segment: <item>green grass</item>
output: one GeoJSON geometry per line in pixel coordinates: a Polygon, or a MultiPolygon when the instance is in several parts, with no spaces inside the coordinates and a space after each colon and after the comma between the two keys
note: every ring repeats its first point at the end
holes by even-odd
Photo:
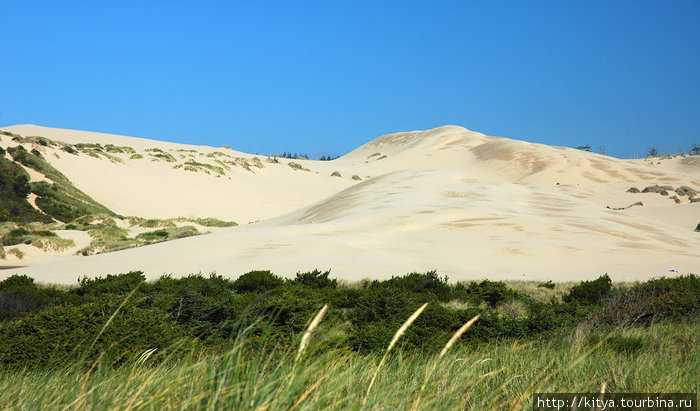
{"type": "Polygon", "coordinates": [[[304,167],[300,164],[295,162],[290,162],[289,161],[288,166],[296,171],[300,170],[305,171],[312,171],[309,169],[304,167]]]}
{"type": "Polygon", "coordinates": [[[182,226],[184,227],[167,228],[141,233],[136,236],[136,240],[141,240],[149,244],[165,241],[202,234],[193,226],[182,226]]]}
{"type": "Polygon", "coordinates": [[[335,331],[322,324],[313,334],[311,343],[297,360],[296,346],[285,348],[276,347],[270,339],[257,346],[246,334],[234,339],[226,353],[204,355],[194,352],[182,354],[171,348],[133,353],[120,366],[113,367],[104,356],[85,368],[76,365],[58,370],[21,370],[4,368],[0,370],[0,403],[11,409],[174,409],[401,409],[502,409],[528,407],[533,392],[599,392],[604,385],[609,392],[696,392],[700,381],[700,345],[694,343],[700,328],[698,323],[683,326],[668,324],[614,331],[610,334],[568,333],[547,341],[498,343],[472,349],[462,348],[454,349],[441,358],[434,354],[397,352],[390,354],[383,368],[377,370],[379,354],[364,354],[324,346],[324,340],[335,331]],[[644,341],[634,354],[619,349],[620,341],[644,341]],[[368,395],[366,390],[375,371],[378,377],[368,395]],[[162,361],[153,362],[157,354],[162,361]]]}
{"type": "Polygon", "coordinates": [[[149,157],[150,156],[152,161],[156,161],[175,162],[177,161],[176,158],[169,153],[162,152],[162,150],[158,149],[148,149],[145,151],[150,151],[155,152],[155,154],[151,153],[149,153],[149,157]]]}
{"type": "Polygon", "coordinates": [[[173,167],[176,168],[182,168],[187,171],[196,172],[203,172],[207,174],[215,173],[217,175],[225,175],[225,172],[223,168],[219,166],[215,166],[211,164],[198,162],[193,160],[188,160],[183,164],[179,164],[173,167]]]}
{"type": "Polygon", "coordinates": [[[132,147],[124,146],[117,146],[110,144],[108,144],[104,146],[104,150],[109,153],[121,153],[134,154],[137,152],[132,147]]]}
{"type": "Polygon", "coordinates": [[[7,250],[7,253],[11,254],[15,256],[20,260],[24,259],[25,253],[19,249],[15,247],[16,248],[11,248],[7,250]]]}
{"type": "Polygon", "coordinates": [[[84,217],[71,223],[70,228],[88,232],[91,237],[91,243],[75,253],[84,256],[122,250],[180,238],[202,234],[193,226],[177,227],[173,219],[146,219],[138,217],[128,217],[127,219],[132,227],[159,228],[159,229],[138,234],[134,237],[129,237],[129,230],[118,226],[113,217],[102,214],[84,217]]]}
{"type": "Polygon", "coordinates": [[[231,221],[225,221],[214,218],[209,217],[207,218],[177,218],[178,221],[195,223],[202,226],[209,227],[230,227],[239,225],[235,222],[231,221]]]}

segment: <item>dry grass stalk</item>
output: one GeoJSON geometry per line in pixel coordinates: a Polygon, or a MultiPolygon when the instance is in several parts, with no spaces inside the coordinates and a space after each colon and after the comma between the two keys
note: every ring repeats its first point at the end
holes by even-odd
{"type": "Polygon", "coordinates": [[[367,402],[368,396],[375,381],[379,371],[385,361],[388,354],[394,346],[398,340],[405,332],[408,328],[418,317],[426,307],[429,303],[425,303],[414,312],[402,325],[397,331],[393,337],[378,366],[377,367],[368,387],[363,403],[363,405],[367,402]]]}
{"type": "Polygon", "coordinates": [[[327,376],[328,375],[324,375],[318,380],[302,394],[292,407],[291,406],[290,411],[294,409],[300,405],[306,398],[310,393],[314,391],[327,376]]]}
{"type": "Polygon", "coordinates": [[[442,358],[446,352],[450,349],[463,334],[479,319],[480,315],[477,315],[471,319],[456,331],[439,354],[439,358],[442,358]]]}
{"type": "Polygon", "coordinates": [[[423,391],[424,391],[428,381],[432,374],[436,366],[439,359],[443,357],[445,353],[449,350],[464,333],[479,319],[480,315],[479,314],[474,317],[468,321],[456,331],[453,335],[448,341],[440,353],[437,359],[427,371],[425,379],[415,403],[412,409],[417,410],[419,406],[423,391]]]}
{"type": "Polygon", "coordinates": [[[327,303],[321,308],[307,328],[307,329],[302,337],[298,351],[295,361],[299,359],[308,345],[311,335],[311,334],[321,321],[328,307],[327,303]]]}

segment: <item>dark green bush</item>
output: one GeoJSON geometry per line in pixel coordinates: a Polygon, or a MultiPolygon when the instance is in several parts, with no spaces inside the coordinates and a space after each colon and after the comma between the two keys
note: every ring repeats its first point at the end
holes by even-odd
{"type": "Polygon", "coordinates": [[[664,320],[687,321],[700,317],[700,277],[691,274],[672,278],[662,278],[645,282],[628,289],[614,290],[602,306],[589,321],[593,326],[617,326],[635,324],[647,324],[664,320]]]}
{"type": "Polygon", "coordinates": [[[36,210],[26,199],[30,191],[29,177],[25,170],[18,164],[0,155],[0,221],[33,222],[31,221],[52,222],[51,218],[36,210]]]}
{"type": "Polygon", "coordinates": [[[441,277],[434,270],[423,273],[419,273],[413,272],[400,277],[394,277],[381,284],[385,286],[391,286],[414,293],[429,294],[439,301],[448,301],[453,299],[452,292],[452,287],[448,284],[446,276],[441,277]]]}
{"type": "Polygon", "coordinates": [[[479,302],[483,301],[489,304],[489,306],[494,307],[501,304],[518,298],[519,297],[518,293],[511,289],[503,282],[497,281],[484,280],[480,282],[472,282],[467,288],[467,292],[475,302],[479,302]]]}
{"type": "Polygon", "coordinates": [[[540,288],[553,289],[555,288],[555,284],[550,280],[546,281],[548,282],[538,284],[537,287],[540,288]]]}
{"type": "Polygon", "coordinates": [[[139,238],[146,240],[160,240],[168,238],[169,234],[166,230],[154,230],[156,231],[145,232],[138,235],[138,239],[139,238]]]}
{"type": "Polygon", "coordinates": [[[132,358],[150,348],[164,349],[173,345],[185,335],[181,327],[170,321],[161,313],[151,310],[142,309],[128,303],[117,313],[107,327],[104,328],[110,318],[117,310],[122,301],[115,299],[75,306],[57,306],[50,309],[32,313],[16,321],[0,323],[0,363],[4,366],[39,367],[58,367],[83,359],[88,365],[94,362],[101,352],[106,352],[106,363],[120,364],[125,358],[132,358]]]}
{"type": "Polygon", "coordinates": [[[31,192],[31,188],[29,184],[29,178],[23,175],[19,175],[13,184],[13,190],[17,196],[17,197],[26,199],[31,192]]]}
{"type": "Polygon", "coordinates": [[[56,305],[66,301],[65,292],[52,287],[44,287],[40,288],[35,284],[33,279],[25,275],[13,275],[0,282],[0,321],[21,317],[24,313],[50,305],[56,305]]]}
{"type": "Polygon", "coordinates": [[[108,275],[105,277],[97,277],[93,278],[83,277],[78,281],[79,287],[74,291],[79,295],[84,295],[91,294],[95,295],[104,294],[110,294],[123,295],[128,294],[138,287],[144,285],[146,278],[142,271],[133,271],[125,274],[113,275],[108,275]]]}
{"type": "Polygon", "coordinates": [[[564,302],[578,302],[582,304],[596,304],[603,300],[610,292],[612,288],[612,283],[610,277],[606,274],[597,279],[590,281],[583,281],[579,284],[571,288],[568,294],[563,297],[564,302]]]}
{"type": "Polygon", "coordinates": [[[3,246],[10,246],[23,243],[25,241],[25,237],[31,234],[30,231],[20,227],[12,230],[3,236],[1,242],[3,246]]]}
{"type": "Polygon", "coordinates": [[[269,271],[252,271],[242,275],[232,283],[234,288],[238,293],[258,293],[270,290],[282,285],[285,281],[283,279],[275,275],[269,271]]]}
{"type": "Polygon", "coordinates": [[[302,284],[310,287],[319,289],[328,287],[333,288],[337,287],[337,279],[329,279],[330,270],[323,272],[318,271],[320,270],[314,270],[310,272],[298,273],[297,272],[296,277],[293,281],[297,284],[302,284]]]}

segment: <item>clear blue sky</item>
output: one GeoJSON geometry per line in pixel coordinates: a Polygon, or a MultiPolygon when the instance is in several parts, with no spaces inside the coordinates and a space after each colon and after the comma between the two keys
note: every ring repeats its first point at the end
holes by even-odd
{"type": "Polygon", "coordinates": [[[287,151],[344,153],[371,139],[386,133],[455,124],[488,134],[556,145],[604,145],[610,155],[630,157],[653,146],[670,153],[700,142],[700,1],[461,1],[449,2],[329,1],[307,2],[115,1],[0,1],[0,126],[27,123],[130,135],[197,144],[228,145],[239,150],[264,153],[287,151]]]}

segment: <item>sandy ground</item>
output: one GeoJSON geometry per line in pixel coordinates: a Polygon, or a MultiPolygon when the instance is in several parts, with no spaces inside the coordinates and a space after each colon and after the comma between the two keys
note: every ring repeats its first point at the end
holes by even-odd
{"type": "MultiPolygon", "coordinates": [[[[74,283],[79,276],[142,270],[152,279],[164,274],[180,275],[215,272],[234,278],[252,269],[269,269],[283,276],[314,268],[331,269],[334,276],[350,280],[388,277],[409,272],[435,269],[455,280],[488,278],[567,281],[585,279],[609,273],[614,280],[644,280],[657,275],[672,275],[669,269],[700,274],[700,233],[692,231],[700,220],[700,203],[691,203],[684,196],[679,204],[657,193],[634,194],[626,192],[629,187],[643,188],[653,184],[685,185],[700,191],[700,156],[647,160],[623,160],[582,151],[483,135],[455,126],[382,136],[336,160],[328,162],[280,159],[275,165],[258,155],[265,167],[249,171],[233,166],[220,177],[172,168],[190,158],[215,165],[216,152],[249,160],[255,156],[228,149],[167,143],[151,140],[26,125],[3,128],[17,134],[43,136],[72,143],[91,142],[132,147],[145,158],[132,160],[128,154],[119,155],[123,163],[57,151],[45,153],[45,157],[87,194],[120,214],[150,217],[213,217],[240,222],[241,226],[218,230],[211,234],[89,257],[62,256],[51,261],[27,259],[31,267],[0,271],[0,278],[23,272],[45,282],[74,283]],[[148,148],[158,148],[178,158],[176,164],[150,160],[148,148]],[[287,165],[292,160],[310,171],[295,170],[287,165]],[[616,211],[640,200],[644,205],[616,211]],[[330,176],[336,170],[342,177],[330,176]]],[[[5,136],[0,145],[12,145],[5,136]]]]}

